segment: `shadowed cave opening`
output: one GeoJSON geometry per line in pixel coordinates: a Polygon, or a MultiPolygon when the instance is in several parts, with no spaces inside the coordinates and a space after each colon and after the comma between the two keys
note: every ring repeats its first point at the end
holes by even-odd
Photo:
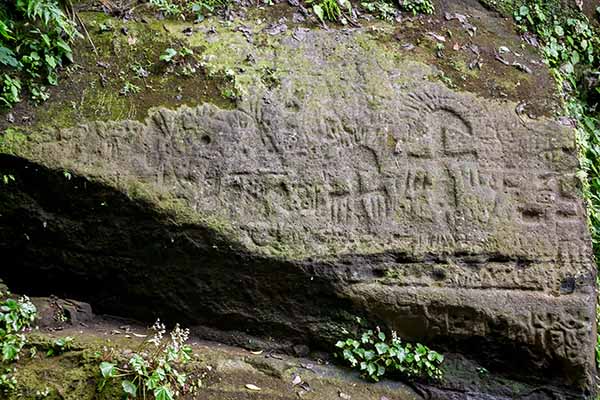
{"type": "MultiPolygon", "coordinates": [[[[376,268],[382,260],[402,258],[402,254],[386,254],[369,257],[350,256],[331,261],[323,260],[289,261],[250,254],[237,244],[204,226],[177,224],[169,215],[108,186],[74,175],[68,178],[63,171],[50,169],[17,157],[0,154],[0,170],[13,175],[16,181],[0,190],[0,252],[2,260],[2,278],[14,292],[38,296],[54,295],[89,302],[96,313],[130,318],[150,323],[158,317],[170,323],[178,322],[210,338],[239,344],[251,337],[259,337],[281,342],[288,350],[295,344],[306,344],[312,349],[330,352],[339,336],[339,328],[365,312],[339,293],[340,286],[374,278],[382,273],[376,268]]],[[[417,329],[414,336],[448,353],[460,353],[482,362],[496,373],[536,380],[541,377],[532,377],[531,350],[484,337],[461,337],[431,336],[417,329]]],[[[549,376],[561,377],[564,366],[558,363],[542,370],[546,383],[549,376]]]]}

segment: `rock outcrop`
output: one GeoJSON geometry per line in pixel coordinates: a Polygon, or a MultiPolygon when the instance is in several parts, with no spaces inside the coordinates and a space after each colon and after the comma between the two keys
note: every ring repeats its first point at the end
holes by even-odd
{"type": "MultiPolygon", "coordinates": [[[[241,342],[275,339],[271,346],[305,345],[326,350],[337,337],[339,327],[359,316],[397,331],[404,338],[418,340],[474,360],[492,371],[548,388],[529,398],[550,398],[552,391],[576,398],[593,391],[595,330],[595,268],[576,172],[578,167],[574,133],[541,111],[537,116],[520,113],[516,102],[450,88],[433,78],[439,68],[402,51],[403,40],[386,44],[367,28],[325,31],[295,27],[275,36],[268,33],[269,47],[250,43],[243,31],[227,28],[192,34],[190,42],[203,48],[203,66],[219,71],[246,59],[248,65],[234,71],[241,94],[232,110],[210,104],[152,109],[144,121],[90,121],[23,134],[11,129],[0,140],[0,167],[13,171],[18,181],[0,191],[0,250],[3,259],[2,278],[14,289],[65,295],[86,301],[102,312],[148,319],[158,316],[197,327],[195,331],[209,337],[241,342]]],[[[470,13],[486,13],[475,7],[470,13]]]]}

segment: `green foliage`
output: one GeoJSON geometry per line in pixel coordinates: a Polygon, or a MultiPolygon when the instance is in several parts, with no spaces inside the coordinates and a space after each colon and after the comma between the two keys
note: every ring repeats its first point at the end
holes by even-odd
{"type": "Polygon", "coordinates": [[[398,12],[398,8],[388,2],[384,0],[377,0],[373,1],[364,1],[360,4],[366,11],[385,21],[392,21],[398,12]]]}
{"type": "Polygon", "coordinates": [[[59,338],[54,341],[47,351],[46,356],[50,357],[59,355],[72,349],[73,345],[74,338],[69,336],[59,338]]]}
{"type": "Polygon", "coordinates": [[[141,89],[140,87],[128,81],[126,81],[123,86],[119,93],[124,96],[140,93],[141,89]]]}
{"type": "Polygon", "coordinates": [[[0,104],[6,107],[11,107],[21,101],[21,94],[24,88],[23,81],[27,84],[30,94],[35,102],[45,101],[49,96],[45,88],[40,84],[47,83],[55,86],[58,82],[57,70],[66,62],[72,62],[72,50],[70,45],[79,35],[73,22],[66,17],[57,0],[18,0],[0,3],[0,69],[2,73],[0,81],[0,104]]]}
{"type": "Polygon", "coordinates": [[[0,303],[0,342],[2,357],[2,362],[11,362],[17,360],[22,349],[26,342],[26,338],[23,334],[24,330],[29,327],[34,320],[37,312],[36,308],[26,296],[17,299],[7,298],[0,303]]]}
{"type": "Polygon", "coordinates": [[[158,320],[153,327],[155,334],[151,339],[144,341],[136,352],[122,366],[116,361],[109,359],[100,363],[99,368],[103,379],[98,389],[103,390],[108,382],[118,381],[125,397],[130,398],[138,397],[159,400],[172,400],[183,394],[193,391],[195,386],[189,382],[189,378],[187,374],[179,369],[191,360],[191,347],[185,344],[189,336],[189,330],[180,328],[178,324],[166,339],[165,336],[166,331],[165,326],[158,320]]]}
{"type": "MultiPolygon", "coordinates": [[[[18,360],[21,352],[26,343],[26,338],[23,332],[30,327],[36,316],[37,312],[36,308],[26,296],[16,299],[10,298],[10,293],[0,293],[0,299],[4,299],[0,302],[0,339],[1,361],[4,365],[18,360]]],[[[0,374],[0,392],[8,393],[16,389],[17,384],[17,380],[15,376],[16,370],[13,368],[4,368],[4,373],[0,374]]]]}
{"type": "Polygon", "coordinates": [[[14,369],[6,368],[2,374],[0,374],[0,393],[7,394],[16,390],[18,382],[15,376],[16,370],[14,369]]]}
{"type": "Polygon", "coordinates": [[[197,22],[203,21],[207,14],[212,14],[219,10],[229,7],[231,0],[197,0],[191,2],[188,6],[188,10],[194,15],[197,22]]]}
{"type": "Polygon", "coordinates": [[[404,11],[408,11],[413,13],[413,15],[420,14],[432,14],[434,11],[434,6],[431,0],[399,0],[399,5],[400,9],[404,11]]]}
{"type": "Polygon", "coordinates": [[[20,95],[22,88],[21,81],[16,77],[12,77],[6,73],[1,76],[0,83],[2,85],[0,93],[0,103],[6,106],[11,107],[21,101],[20,95]]]}
{"type": "Polygon", "coordinates": [[[162,13],[166,16],[180,16],[183,10],[181,6],[175,3],[170,0],[150,0],[149,3],[156,9],[162,13]]]}
{"type": "Polygon", "coordinates": [[[336,343],[340,356],[354,368],[358,368],[364,376],[376,381],[388,373],[398,373],[408,378],[428,378],[434,380],[440,380],[444,377],[440,367],[444,359],[442,355],[419,343],[415,344],[403,343],[394,331],[389,338],[378,327],[376,331],[370,330],[362,332],[359,337],[349,337],[336,343]]]}
{"type": "Polygon", "coordinates": [[[232,0],[149,0],[149,4],[155,9],[168,17],[179,17],[184,19],[193,17],[198,22],[202,21],[208,15],[227,8],[230,4],[232,0]]]}
{"type": "Polygon", "coordinates": [[[172,48],[167,48],[159,58],[162,61],[169,63],[173,63],[182,62],[188,56],[193,56],[193,51],[188,48],[184,47],[178,51],[172,48]]]}
{"type": "Polygon", "coordinates": [[[583,184],[583,189],[588,205],[588,213],[596,257],[600,257],[600,109],[598,105],[600,98],[600,36],[584,14],[573,11],[561,10],[555,2],[535,0],[522,1],[514,11],[515,20],[521,24],[521,29],[536,34],[541,42],[543,54],[556,79],[565,101],[565,111],[576,123],[581,167],[579,175],[583,184]]]}
{"type": "Polygon", "coordinates": [[[1,177],[0,183],[2,183],[5,185],[7,185],[11,183],[11,182],[15,182],[16,180],[13,174],[2,174],[1,177]]]}

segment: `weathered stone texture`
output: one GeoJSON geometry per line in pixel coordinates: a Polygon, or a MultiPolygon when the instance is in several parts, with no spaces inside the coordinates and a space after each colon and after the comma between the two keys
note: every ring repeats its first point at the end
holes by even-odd
{"type": "MultiPolygon", "coordinates": [[[[290,37],[282,42],[282,56],[271,61],[286,72],[277,87],[251,86],[236,110],[223,110],[211,105],[155,110],[145,122],[97,122],[48,134],[21,152],[32,160],[55,169],[66,168],[134,195],[142,193],[159,207],[219,222],[227,239],[259,258],[289,261],[330,280],[336,297],[350,302],[354,311],[387,324],[405,337],[441,343],[478,357],[522,363],[514,366],[549,375],[559,383],[578,389],[590,388],[595,368],[593,354],[595,339],[595,273],[583,204],[578,194],[576,151],[573,132],[548,119],[533,120],[515,113],[513,103],[501,103],[454,91],[426,79],[431,70],[422,64],[383,55],[360,33],[306,32],[303,42],[290,37]]],[[[236,302],[230,307],[237,315],[261,305],[236,302]]],[[[317,332],[321,321],[316,318],[309,327],[317,332]]],[[[183,303],[203,300],[189,298],[177,300],[183,303]]]]}

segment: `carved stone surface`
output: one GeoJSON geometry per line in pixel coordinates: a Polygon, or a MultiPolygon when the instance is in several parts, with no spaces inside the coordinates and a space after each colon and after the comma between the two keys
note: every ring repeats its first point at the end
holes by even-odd
{"type": "MultiPolygon", "coordinates": [[[[594,372],[595,316],[595,273],[583,204],[578,194],[576,151],[573,132],[548,119],[532,120],[514,113],[515,104],[482,99],[424,79],[430,70],[422,64],[372,54],[353,34],[308,32],[306,40],[283,39],[282,46],[295,55],[293,62],[273,61],[288,69],[277,88],[255,87],[231,111],[209,105],[155,110],[145,122],[97,122],[55,132],[35,141],[35,146],[23,152],[33,161],[57,169],[65,168],[131,194],[141,191],[160,209],[168,209],[215,220],[224,226],[225,238],[245,254],[270,263],[276,276],[278,262],[286,263],[285,274],[300,274],[298,288],[309,287],[313,276],[329,282],[332,292],[321,294],[339,300],[339,312],[355,312],[388,325],[404,337],[423,340],[479,358],[512,365],[507,369],[524,370],[575,390],[590,390],[594,372]],[[330,55],[343,48],[343,62],[330,55]]],[[[243,323],[253,318],[239,316],[261,306],[248,297],[212,293],[205,288],[196,296],[192,287],[206,283],[192,274],[176,303],[184,309],[195,309],[195,302],[217,310],[219,301],[243,323]]],[[[290,311],[299,326],[282,316],[285,310],[272,310],[257,317],[261,322],[281,324],[280,329],[311,333],[311,342],[317,342],[324,325],[336,319],[310,309],[290,311]]],[[[279,289],[264,297],[284,307],[294,285],[287,283],[288,294],[279,289]]],[[[265,291],[269,284],[252,280],[230,290],[265,291]]],[[[191,272],[195,268],[192,256],[182,264],[191,272]]]]}

